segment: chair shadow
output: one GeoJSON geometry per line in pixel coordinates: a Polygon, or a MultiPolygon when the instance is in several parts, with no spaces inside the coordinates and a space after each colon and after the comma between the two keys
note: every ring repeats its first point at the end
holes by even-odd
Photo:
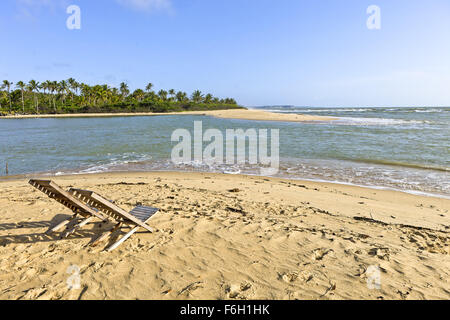
{"type": "MultiPolygon", "coordinates": [[[[5,246],[8,244],[29,244],[43,242],[54,242],[62,239],[61,236],[66,229],[62,229],[61,232],[55,232],[47,234],[49,230],[61,222],[70,218],[70,215],[63,214],[59,214],[49,221],[44,221],[9,223],[0,224],[0,231],[20,229],[28,228],[29,229],[46,227],[47,231],[40,233],[31,233],[25,234],[0,236],[0,246],[5,246]]],[[[108,228],[110,223],[99,221],[97,222],[93,222],[88,224],[82,228],[78,229],[72,234],[64,239],[83,239],[90,238],[92,242],[108,228]]],[[[70,228],[81,220],[74,220],[66,226],[70,228]]]]}
{"type": "MultiPolygon", "coordinates": [[[[46,233],[52,228],[61,222],[70,218],[72,215],[63,214],[59,214],[49,221],[39,221],[29,222],[29,221],[14,223],[8,223],[0,224],[0,231],[20,229],[47,228],[47,231],[40,233],[31,233],[25,234],[0,236],[0,246],[5,246],[9,244],[30,244],[42,242],[55,242],[60,240],[81,239],[90,239],[88,246],[91,244],[100,236],[105,232],[113,228],[116,222],[110,221],[105,222],[99,221],[91,222],[82,228],[78,229],[72,234],[62,239],[62,234],[68,229],[72,227],[79,222],[81,218],[70,223],[63,229],[60,232],[46,233]]],[[[114,243],[123,235],[128,231],[129,227],[124,227],[116,231],[98,245],[107,244],[106,248],[114,243]]],[[[138,232],[135,234],[145,233],[145,231],[138,232]]]]}
{"type": "Polygon", "coordinates": [[[11,223],[6,223],[0,224],[0,231],[11,230],[15,229],[28,228],[28,229],[37,228],[50,227],[50,221],[41,221],[31,222],[25,221],[27,222],[11,223]]]}

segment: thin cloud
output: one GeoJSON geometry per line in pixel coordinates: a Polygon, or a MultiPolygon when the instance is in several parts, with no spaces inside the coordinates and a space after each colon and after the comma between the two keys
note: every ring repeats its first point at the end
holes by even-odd
{"type": "Polygon", "coordinates": [[[116,2],[120,4],[138,11],[144,11],[148,12],[157,11],[171,11],[172,5],[171,0],[116,0],[116,2]]]}
{"type": "Polygon", "coordinates": [[[51,5],[52,5],[52,1],[50,0],[16,0],[16,3],[20,5],[34,6],[51,5]]]}
{"type": "Polygon", "coordinates": [[[68,0],[17,0],[15,1],[18,7],[26,7],[30,8],[30,7],[34,8],[45,7],[49,7],[51,8],[63,6],[68,4],[68,0]]]}
{"type": "Polygon", "coordinates": [[[15,0],[17,11],[17,18],[34,18],[40,14],[42,10],[51,11],[49,12],[54,13],[58,10],[67,6],[68,0],[15,0]]]}

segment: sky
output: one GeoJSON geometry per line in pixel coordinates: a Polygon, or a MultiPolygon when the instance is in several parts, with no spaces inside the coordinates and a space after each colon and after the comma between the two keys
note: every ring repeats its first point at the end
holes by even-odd
{"type": "Polygon", "coordinates": [[[235,97],[240,104],[247,106],[280,105],[315,106],[450,106],[450,0],[444,0],[164,0],[1,0],[0,5],[0,80],[60,80],[72,77],[89,84],[105,84],[116,86],[123,81],[128,83],[131,89],[142,88],[149,82],[154,83],[156,89],[173,89],[191,92],[197,89],[222,97],[235,97]],[[80,29],[67,29],[66,21],[71,16],[66,10],[71,4],[80,7],[80,29]],[[366,11],[371,4],[380,8],[380,29],[369,29],[366,24],[370,16],[366,11]]]}

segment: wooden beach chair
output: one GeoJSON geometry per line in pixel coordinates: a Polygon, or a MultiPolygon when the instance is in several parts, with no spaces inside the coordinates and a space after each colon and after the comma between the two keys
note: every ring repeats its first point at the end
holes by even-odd
{"type": "Polygon", "coordinates": [[[158,212],[159,209],[150,207],[138,206],[128,213],[128,212],[106,199],[92,191],[71,188],[69,191],[71,195],[82,201],[91,207],[96,209],[100,212],[115,220],[117,223],[114,227],[97,238],[91,245],[95,246],[100,242],[106,239],[116,231],[128,225],[132,229],[116,242],[106,249],[109,252],[115,249],[135,233],[141,227],[152,233],[153,229],[146,223],[158,212]]]}
{"type": "Polygon", "coordinates": [[[72,227],[68,229],[62,234],[62,238],[66,237],[93,220],[95,217],[103,221],[108,221],[107,217],[97,210],[87,205],[53,182],[48,180],[30,180],[29,183],[34,187],[46,194],[49,197],[55,200],[71,210],[75,214],[71,217],[61,222],[47,231],[47,233],[55,232],[61,229],[68,224],[73,221],[79,216],[83,217],[81,221],[72,227]]]}

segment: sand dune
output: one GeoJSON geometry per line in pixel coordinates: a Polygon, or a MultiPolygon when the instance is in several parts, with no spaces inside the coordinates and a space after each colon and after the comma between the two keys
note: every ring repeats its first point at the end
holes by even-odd
{"type": "Polygon", "coordinates": [[[112,253],[102,251],[108,243],[93,248],[87,245],[106,227],[95,223],[88,225],[67,239],[59,240],[57,235],[45,236],[47,229],[68,215],[69,211],[30,186],[25,179],[0,182],[0,299],[450,299],[450,200],[348,186],[244,176],[191,173],[116,173],[84,176],[55,177],[55,181],[65,188],[73,186],[95,190],[128,210],[140,203],[161,208],[161,212],[150,222],[157,230],[154,234],[139,232],[112,253]],[[381,272],[380,290],[367,288],[367,277],[371,266],[377,266],[381,272]],[[80,288],[68,288],[73,279],[79,269],[80,288]]]}

